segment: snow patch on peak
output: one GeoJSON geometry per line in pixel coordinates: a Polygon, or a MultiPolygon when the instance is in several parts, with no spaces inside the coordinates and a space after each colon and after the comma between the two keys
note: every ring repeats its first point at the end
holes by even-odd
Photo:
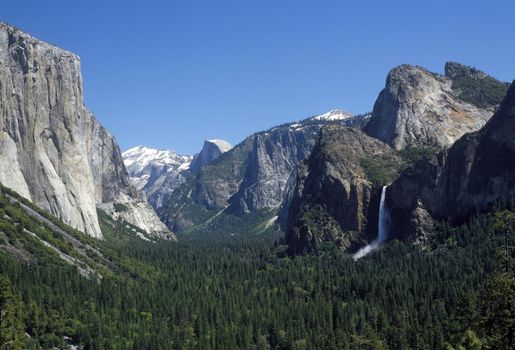
{"type": "Polygon", "coordinates": [[[310,119],[324,121],[329,121],[346,120],[351,118],[354,116],[350,113],[342,110],[336,109],[323,114],[316,116],[315,116],[310,119]]]}
{"type": "Polygon", "coordinates": [[[208,140],[205,140],[208,142],[214,144],[220,149],[221,153],[225,153],[226,152],[232,148],[232,145],[226,141],[221,139],[212,139],[208,140]]]}
{"type": "Polygon", "coordinates": [[[215,161],[218,157],[231,149],[233,146],[224,140],[218,139],[212,139],[208,140],[205,140],[202,149],[199,153],[195,155],[191,163],[190,168],[191,172],[198,172],[202,167],[215,161]]]}

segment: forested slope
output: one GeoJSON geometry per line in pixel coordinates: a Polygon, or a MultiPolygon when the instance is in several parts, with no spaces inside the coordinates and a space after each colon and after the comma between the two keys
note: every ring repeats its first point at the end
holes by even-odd
{"type": "MultiPolygon", "coordinates": [[[[120,269],[117,273],[109,270],[107,263],[101,279],[84,276],[52,251],[37,254],[38,262],[22,261],[4,249],[7,240],[14,245],[30,237],[17,229],[8,232],[8,223],[13,221],[26,227],[24,213],[16,211],[3,194],[1,204],[3,241],[0,256],[2,311],[7,310],[0,336],[2,345],[11,338],[18,342],[18,348],[65,348],[68,343],[88,349],[443,349],[449,344],[456,346],[463,342],[478,341],[495,349],[508,349],[513,339],[513,274],[513,258],[505,251],[506,243],[514,240],[515,212],[503,211],[475,218],[470,224],[457,228],[442,224],[425,250],[394,241],[378,252],[356,262],[330,244],[322,247],[316,254],[292,258],[283,255],[285,248],[280,241],[280,234],[269,230],[261,235],[238,237],[214,235],[209,239],[192,236],[186,241],[155,244],[138,239],[134,234],[122,233],[123,224],[103,221],[105,242],[96,241],[95,247],[120,269]]],[[[26,246],[39,246],[36,240],[26,246]]]]}

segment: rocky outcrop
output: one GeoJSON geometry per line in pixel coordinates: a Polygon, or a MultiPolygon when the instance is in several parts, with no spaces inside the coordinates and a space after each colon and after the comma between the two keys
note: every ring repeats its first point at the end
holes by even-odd
{"type": "Polygon", "coordinates": [[[192,158],[191,156],[180,155],[170,150],[157,150],[142,146],[137,146],[126,151],[122,154],[126,168],[132,182],[137,189],[145,192],[149,204],[156,209],[160,208],[165,200],[166,202],[173,191],[186,181],[187,176],[189,176],[189,169],[192,158]]]}
{"type": "Polygon", "coordinates": [[[457,224],[466,220],[474,213],[486,211],[497,202],[511,201],[515,195],[515,85],[513,83],[497,112],[480,131],[463,136],[451,148],[436,155],[420,161],[403,172],[399,178],[388,189],[386,195],[386,203],[392,219],[390,236],[417,242],[430,233],[435,221],[444,220],[457,224]]]}
{"type": "Polygon", "coordinates": [[[336,243],[341,249],[352,251],[374,238],[377,231],[377,216],[382,185],[394,179],[404,163],[394,150],[384,143],[368,136],[358,129],[341,126],[326,126],[321,129],[319,139],[310,157],[300,164],[290,181],[290,190],[286,192],[291,199],[291,204],[286,200],[287,209],[286,240],[290,253],[298,253],[315,248],[320,242],[329,241],[336,243]]]}
{"type": "MultiPolygon", "coordinates": [[[[73,54],[38,40],[6,24],[0,24],[0,182],[35,203],[46,209],[66,223],[97,238],[102,237],[97,217],[96,206],[123,203],[134,206],[139,217],[149,217],[148,225],[140,228],[150,233],[173,237],[162,223],[158,222],[156,215],[137,190],[132,186],[122,161],[121,153],[113,136],[101,126],[84,105],[79,57],[73,54]]],[[[123,215],[124,220],[136,224],[132,215],[123,215]]]]}
{"type": "Polygon", "coordinates": [[[221,155],[231,149],[232,147],[229,143],[223,140],[217,139],[210,140],[205,140],[203,147],[200,153],[196,154],[191,162],[190,169],[193,173],[198,173],[202,167],[211,163],[217,159],[221,155]]]}
{"type": "Polygon", "coordinates": [[[240,216],[261,210],[278,209],[282,202],[283,196],[289,176],[299,161],[308,157],[314,147],[320,128],[324,125],[330,124],[347,125],[362,125],[366,116],[353,117],[343,112],[339,113],[330,112],[320,116],[316,116],[296,123],[289,123],[252,135],[210,164],[203,167],[200,172],[175,191],[168,203],[159,210],[160,216],[168,226],[177,232],[206,221],[223,212],[240,216]]]}
{"type": "Polygon", "coordinates": [[[446,68],[446,76],[438,75],[418,66],[402,65],[393,69],[388,75],[385,88],[381,92],[375,103],[370,121],[365,128],[366,133],[387,143],[398,150],[411,146],[416,147],[429,147],[439,149],[448,147],[466,133],[479,130],[491,116],[506,90],[506,85],[475,69],[454,63],[447,63],[446,68]],[[473,92],[468,91],[474,85],[473,92]],[[483,103],[484,98],[489,103],[483,103]]]}
{"type": "Polygon", "coordinates": [[[450,61],[446,63],[444,68],[445,76],[446,77],[454,81],[460,78],[468,78],[480,81],[486,79],[490,79],[498,83],[505,84],[491,77],[487,74],[473,67],[468,66],[455,62],[450,61]]]}

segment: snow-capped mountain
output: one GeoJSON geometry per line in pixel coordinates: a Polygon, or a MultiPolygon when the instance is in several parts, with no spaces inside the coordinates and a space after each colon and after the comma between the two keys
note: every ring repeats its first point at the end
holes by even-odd
{"type": "Polygon", "coordinates": [[[353,115],[352,114],[342,110],[335,109],[323,114],[312,117],[313,120],[326,121],[341,121],[349,119],[353,117],[353,115]]]}
{"type": "Polygon", "coordinates": [[[189,165],[193,157],[186,155],[180,155],[171,150],[158,150],[143,146],[137,146],[126,151],[122,154],[125,166],[131,178],[134,185],[140,190],[146,187],[152,177],[159,177],[160,175],[175,171],[183,171],[189,169],[189,165]]]}
{"type": "MultiPolygon", "coordinates": [[[[125,151],[123,154],[124,163],[132,182],[137,189],[142,190],[147,194],[147,198],[151,198],[156,191],[172,191],[184,181],[193,157],[186,155],[180,155],[171,150],[159,150],[150,148],[143,146],[138,146],[125,151]]],[[[149,200],[150,204],[156,207],[160,207],[154,203],[149,200]]]]}
{"type": "Polygon", "coordinates": [[[136,188],[145,192],[149,203],[155,210],[159,209],[162,205],[170,196],[172,192],[185,182],[189,175],[193,173],[197,173],[202,167],[214,161],[222,154],[233,147],[227,142],[221,139],[205,140],[202,151],[194,156],[180,155],[171,150],[158,150],[143,146],[138,146],[128,150],[123,153],[123,157],[125,166],[133,184],[136,188]]]}

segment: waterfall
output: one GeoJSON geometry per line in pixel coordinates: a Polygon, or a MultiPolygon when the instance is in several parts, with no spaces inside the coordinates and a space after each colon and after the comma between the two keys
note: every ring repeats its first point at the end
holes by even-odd
{"type": "Polygon", "coordinates": [[[379,212],[378,225],[378,234],[377,239],[376,239],[379,243],[384,241],[387,238],[390,221],[390,219],[386,208],[385,207],[385,199],[387,186],[383,186],[381,195],[379,212]]]}
{"type": "Polygon", "coordinates": [[[387,186],[383,186],[381,194],[378,219],[378,229],[377,238],[373,241],[361,249],[353,255],[354,261],[366,255],[370,252],[378,248],[381,242],[385,241],[388,236],[388,231],[390,223],[390,218],[387,209],[385,205],[385,199],[387,186]]]}

